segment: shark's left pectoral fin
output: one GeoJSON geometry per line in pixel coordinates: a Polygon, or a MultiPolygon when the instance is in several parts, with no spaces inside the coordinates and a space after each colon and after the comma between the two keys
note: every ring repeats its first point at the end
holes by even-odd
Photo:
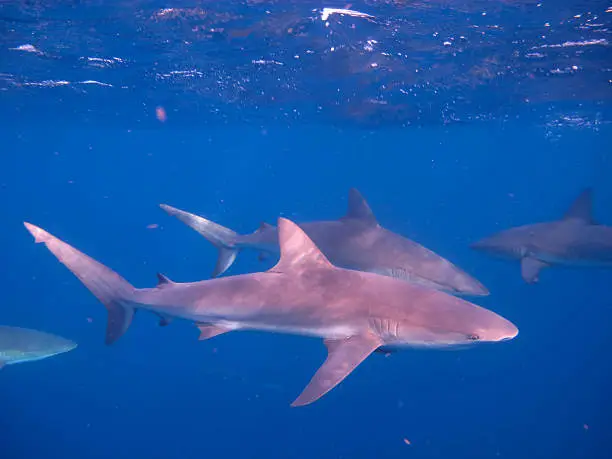
{"type": "Polygon", "coordinates": [[[310,382],[299,396],[291,405],[293,407],[306,405],[314,402],[336,386],[376,349],[383,344],[380,338],[369,334],[368,335],[354,336],[345,339],[335,340],[329,339],[325,340],[328,352],[328,356],[326,360],[313,377],[310,382]]]}
{"type": "Polygon", "coordinates": [[[200,331],[199,340],[206,340],[233,330],[232,328],[225,327],[212,324],[197,324],[197,326],[200,331]]]}
{"type": "Polygon", "coordinates": [[[6,362],[2,360],[0,360],[0,369],[2,369],[6,364],[6,362]]]}
{"type": "Polygon", "coordinates": [[[533,257],[528,256],[521,259],[521,273],[523,278],[526,283],[532,284],[538,282],[539,278],[539,274],[542,269],[550,266],[546,263],[533,257]]]}

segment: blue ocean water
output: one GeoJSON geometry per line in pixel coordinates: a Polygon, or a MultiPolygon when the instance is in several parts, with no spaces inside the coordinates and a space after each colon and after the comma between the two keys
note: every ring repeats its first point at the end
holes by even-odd
{"type": "MultiPolygon", "coordinates": [[[[191,107],[193,93],[152,86],[138,94],[61,92],[68,88],[23,89],[23,80],[13,76],[2,92],[2,166],[0,170],[0,268],[3,280],[0,323],[48,331],[77,341],[79,346],[71,352],[38,362],[11,366],[0,371],[0,455],[1,459],[48,458],[335,458],[611,458],[609,386],[611,379],[612,270],[548,268],[537,285],[523,283],[518,263],[495,259],[469,249],[470,242],[512,226],[560,218],[583,188],[593,188],[595,218],[612,225],[611,129],[608,119],[610,88],[585,102],[547,102],[509,117],[504,103],[478,120],[471,115],[461,122],[408,115],[400,120],[375,111],[364,124],[342,112],[326,118],[280,116],[271,109],[253,119],[224,99],[226,117],[222,122],[206,109],[208,98],[191,107]],[[317,339],[259,332],[236,332],[199,342],[196,327],[183,321],[159,328],[156,316],[138,313],[128,333],[112,346],[104,346],[106,313],[102,305],[22,227],[24,220],[39,225],[120,273],[137,287],[155,286],[157,271],[181,282],[210,278],[217,252],[204,238],[161,211],[160,202],[192,211],[244,234],[283,215],[298,222],[340,218],[346,211],[348,188],[359,188],[382,225],[415,240],[462,267],[491,289],[489,297],[469,299],[510,319],[521,331],[515,340],[458,350],[407,350],[389,355],[373,354],[340,385],[310,407],[289,407],[325,358],[325,347],[317,339]],[[155,119],[156,106],[165,106],[166,121],[155,119]]],[[[244,252],[228,275],[269,269],[275,260],[258,261],[256,253],[244,252]]],[[[33,68],[14,53],[1,65],[20,69],[20,78],[33,68]]],[[[22,27],[6,20],[5,48],[23,45],[8,32],[22,27]]],[[[130,78],[128,70],[114,69],[110,79],[130,78]]],[[[33,75],[55,64],[42,62],[33,75]]],[[[590,59],[605,69],[601,55],[590,59]]],[[[479,88],[494,97],[494,87],[479,88]]],[[[295,103],[308,107],[307,97],[295,103]]]]}

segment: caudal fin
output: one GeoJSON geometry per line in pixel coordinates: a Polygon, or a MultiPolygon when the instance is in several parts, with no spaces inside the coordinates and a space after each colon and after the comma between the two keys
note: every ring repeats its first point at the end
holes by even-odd
{"type": "Polygon", "coordinates": [[[235,247],[235,241],[239,234],[233,231],[197,215],[189,213],[165,204],[160,204],[160,207],[168,214],[175,217],[202,235],[218,249],[219,253],[215,268],[211,277],[216,277],[224,273],[234,262],[238,253],[238,248],[235,247]]]}
{"type": "Polygon", "coordinates": [[[135,290],[133,286],[115,272],[40,228],[29,223],[25,222],[25,226],[34,237],[36,243],[44,243],[49,250],[103,303],[108,312],[108,317],[105,344],[112,344],[123,335],[128,328],[133,318],[134,309],[127,305],[135,290]]]}

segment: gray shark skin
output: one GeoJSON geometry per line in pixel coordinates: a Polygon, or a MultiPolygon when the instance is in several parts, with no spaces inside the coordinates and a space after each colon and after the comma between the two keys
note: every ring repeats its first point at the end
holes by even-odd
{"type": "Polygon", "coordinates": [[[67,352],[77,347],[76,343],[58,336],[36,330],[17,327],[4,326],[0,326],[0,368],[17,363],[30,362],[44,359],[67,352]]]}
{"type": "MultiPolygon", "coordinates": [[[[447,260],[421,245],[384,228],[379,224],[367,203],[356,189],[351,189],[349,193],[348,213],[343,218],[333,221],[318,221],[298,224],[335,266],[380,274],[397,278],[456,294],[480,296],[489,295],[488,290],[478,281],[447,260]]],[[[196,215],[162,204],[162,209],[197,231],[219,249],[219,257],[212,277],[217,277],[228,269],[234,261],[240,249],[254,249],[266,254],[278,255],[279,251],[277,227],[263,223],[256,232],[246,235],[240,235],[229,229],[196,215]]]]}
{"type": "Polygon", "coordinates": [[[381,347],[426,346],[450,346],[478,342],[496,342],[514,338],[519,333],[515,325],[493,312],[446,293],[378,274],[343,269],[333,266],[302,230],[289,220],[279,218],[280,261],[268,271],[219,278],[190,283],[175,283],[162,275],[156,288],[136,289],[116,273],[40,228],[25,222],[25,225],[38,243],[42,243],[106,306],[108,313],[106,344],[114,343],[129,327],[136,309],[145,309],[164,316],[184,319],[197,323],[201,340],[234,330],[256,330],[304,335],[323,338],[328,350],[327,359],[292,406],[301,406],[314,402],[338,384],[370,354],[381,347]]]}
{"type": "Polygon", "coordinates": [[[612,267],[612,227],[595,224],[592,215],[592,190],[586,189],[577,198],[561,220],[520,226],[508,229],[471,244],[471,248],[509,259],[517,259],[521,261],[521,271],[523,280],[530,284],[538,282],[540,273],[543,268],[556,265],[579,267],[612,267]]]}

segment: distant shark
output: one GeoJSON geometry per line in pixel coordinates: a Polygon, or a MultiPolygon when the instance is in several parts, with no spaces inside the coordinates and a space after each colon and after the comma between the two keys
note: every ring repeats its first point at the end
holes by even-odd
{"type": "Polygon", "coordinates": [[[36,330],[17,327],[4,326],[0,326],[0,368],[13,364],[40,360],[63,353],[67,352],[77,347],[76,343],[58,336],[36,330]]]}
{"type": "Polygon", "coordinates": [[[612,227],[595,224],[592,215],[592,189],[586,189],[577,198],[561,220],[527,225],[512,228],[493,235],[472,244],[472,248],[507,258],[520,259],[522,278],[528,283],[538,282],[540,273],[543,268],[554,265],[577,266],[604,266],[612,267],[612,227]]]}
{"type": "MultiPolygon", "coordinates": [[[[413,282],[455,294],[482,296],[488,295],[488,291],[482,284],[450,262],[419,244],[381,227],[366,201],[356,189],[350,189],[347,214],[338,220],[332,221],[318,221],[298,224],[335,266],[380,274],[413,282]]],[[[240,249],[254,249],[266,254],[279,254],[277,227],[263,223],[256,232],[246,235],[240,235],[229,229],[196,215],[162,204],[161,208],[197,231],[219,249],[219,255],[212,277],[217,277],[231,267],[240,249]]]]}
{"type": "Polygon", "coordinates": [[[158,287],[137,290],[118,274],[38,227],[24,223],[37,242],[42,243],[106,306],[108,313],[106,344],[114,343],[129,327],[136,309],[146,309],[161,315],[180,318],[195,322],[200,330],[200,340],[235,330],[257,330],[313,336],[323,338],[328,351],[327,359],[292,406],[301,406],[314,402],[337,385],[374,351],[382,347],[423,346],[448,346],[479,342],[496,342],[514,338],[519,333],[515,325],[493,312],[446,293],[386,276],[335,267],[297,225],[281,217],[278,221],[280,252],[279,262],[268,271],[213,279],[190,283],[175,283],[160,274],[158,287]]]}

